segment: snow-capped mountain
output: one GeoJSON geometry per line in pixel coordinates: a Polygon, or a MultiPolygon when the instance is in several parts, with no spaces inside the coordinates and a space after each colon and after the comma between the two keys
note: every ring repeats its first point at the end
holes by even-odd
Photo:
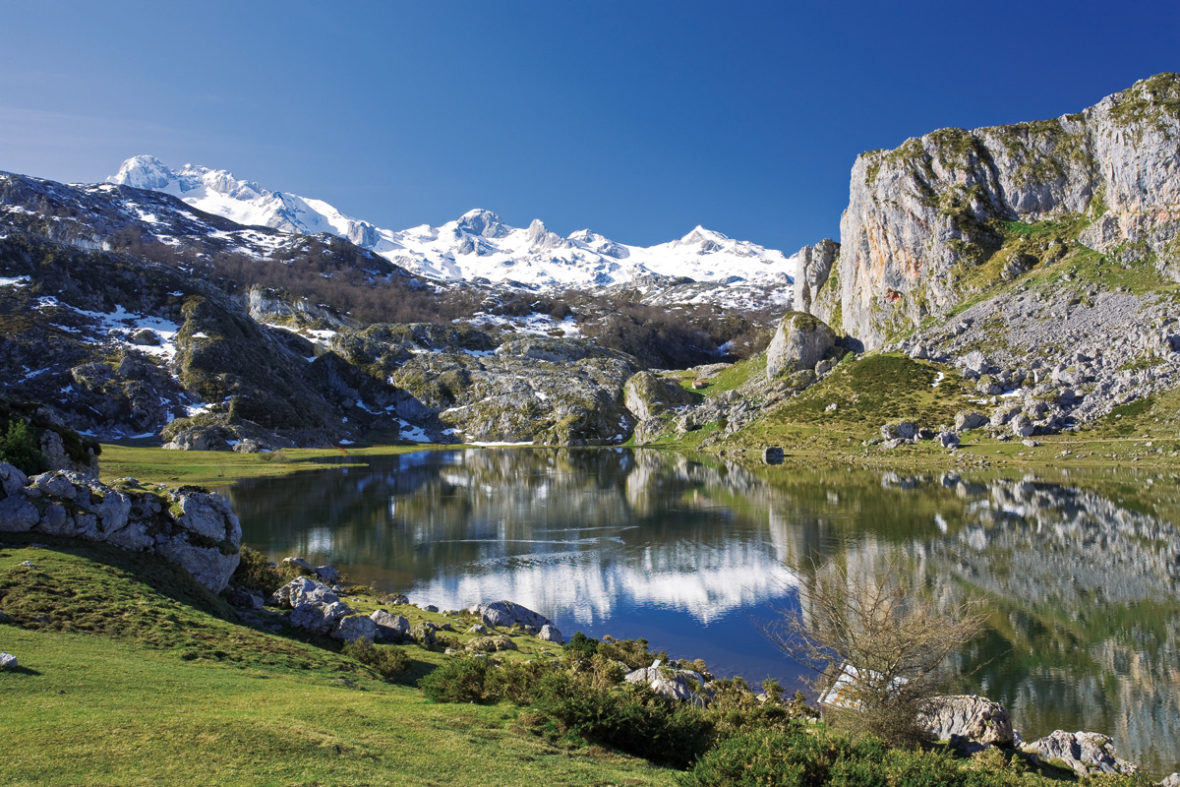
{"type": "Polygon", "coordinates": [[[648,247],[620,244],[585,228],[563,237],[547,229],[538,218],[526,228],[509,227],[493,211],[473,210],[439,226],[422,225],[397,232],[345,215],[324,201],[266,189],[253,182],[238,179],[228,172],[189,164],[174,171],[153,156],[140,155],[127,159],[109,182],[168,193],[201,210],[247,225],[260,225],[290,233],[331,233],[376,253],[411,272],[441,281],[470,281],[545,289],[598,287],[631,283],[642,277],[688,278],[696,282],[768,289],[774,293],[773,301],[787,302],[796,269],[796,259],[747,241],[739,241],[699,226],[680,239],[648,247]]]}

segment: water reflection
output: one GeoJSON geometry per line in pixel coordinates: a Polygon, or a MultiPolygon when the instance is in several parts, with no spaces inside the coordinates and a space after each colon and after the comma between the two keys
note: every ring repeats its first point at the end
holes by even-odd
{"type": "Polygon", "coordinates": [[[509,598],[541,611],[567,631],[646,637],[675,656],[703,656],[717,673],[796,681],[800,671],[763,637],[760,626],[784,606],[797,604],[795,588],[810,582],[816,566],[837,559],[862,572],[886,562],[903,566],[938,596],[984,598],[991,610],[989,631],[960,655],[967,689],[1007,703],[1026,738],[1061,728],[1111,732],[1123,754],[1160,773],[1180,767],[1180,538],[1174,525],[1153,514],[1150,488],[1135,489],[1130,502],[1078,488],[1026,480],[978,482],[952,475],[924,478],[839,471],[785,472],[771,486],[735,464],[695,462],[674,454],[646,450],[460,450],[391,457],[365,470],[345,469],[288,479],[248,481],[231,491],[248,543],[279,555],[298,554],[334,563],[355,577],[447,609],[482,600],[509,598]]]}

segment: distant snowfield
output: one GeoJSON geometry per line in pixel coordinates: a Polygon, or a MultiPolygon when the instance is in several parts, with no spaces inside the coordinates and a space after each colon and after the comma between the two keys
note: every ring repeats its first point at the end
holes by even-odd
{"type": "MultiPolygon", "coordinates": [[[[690,279],[696,282],[783,290],[788,293],[797,271],[797,258],[698,226],[680,239],[648,247],[620,244],[587,229],[563,237],[549,230],[537,219],[526,228],[510,227],[489,210],[473,210],[439,226],[421,225],[396,232],[346,215],[324,201],[268,190],[255,183],[235,178],[230,172],[188,164],[175,171],[153,156],[136,156],[125,161],[109,182],[168,193],[196,208],[246,225],[258,225],[292,233],[327,233],[343,237],[416,274],[436,280],[480,282],[536,289],[595,288],[627,283],[649,276],[690,279]]],[[[156,218],[145,211],[144,221],[156,218]]]]}

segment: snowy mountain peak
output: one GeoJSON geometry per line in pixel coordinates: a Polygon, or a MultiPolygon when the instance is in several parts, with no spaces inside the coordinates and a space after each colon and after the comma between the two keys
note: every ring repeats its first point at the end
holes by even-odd
{"type": "Polygon", "coordinates": [[[114,184],[153,190],[161,190],[167,187],[169,183],[174,177],[172,171],[159,159],[150,155],[138,155],[125,160],[115,175],[107,178],[107,182],[114,184]]]}
{"type": "Polygon", "coordinates": [[[643,277],[684,278],[716,286],[740,283],[769,292],[773,301],[787,303],[796,268],[795,259],[746,241],[738,241],[699,225],[680,239],[649,247],[624,245],[585,228],[563,238],[536,218],[525,228],[511,227],[489,209],[473,209],[438,227],[423,225],[396,232],[346,215],[327,202],[283,192],[272,192],[252,182],[239,179],[229,172],[189,164],[175,171],[153,156],[141,155],[126,160],[109,182],[168,193],[205,212],[223,216],[241,224],[266,226],[285,232],[310,234],[327,233],[341,236],[420,276],[447,281],[481,280],[544,289],[591,288],[627,283],[643,277]]]}

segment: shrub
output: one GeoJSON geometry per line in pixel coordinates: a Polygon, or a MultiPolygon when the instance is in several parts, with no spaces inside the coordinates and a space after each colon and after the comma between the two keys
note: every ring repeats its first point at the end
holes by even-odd
{"type": "Polygon", "coordinates": [[[358,640],[344,645],[342,652],[347,656],[374,669],[385,681],[392,681],[406,671],[410,665],[410,658],[402,649],[390,646],[376,646],[365,640],[358,640]]]}
{"type": "Polygon", "coordinates": [[[232,584],[267,595],[278,589],[284,582],[284,576],[276,567],[271,565],[265,554],[246,546],[241,546],[241,558],[231,580],[232,584]]]}
{"type": "Polygon", "coordinates": [[[481,703],[494,701],[499,698],[486,686],[489,672],[495,668],[488,659],[467,658],[449,659],[419,680],[418,685],[428,698],[436,702],[468,702],[481,703]]]}
{"type": "Polygon", "coordinates": [[[844,737],[808,730],[797,722],[788,729],[755,731],[724,739],[699,759],[691,771],[682,777],[681,783],[695,787],[710,785],[796,785],[803,787],[837,784],[847,787],[886,787],[887,783],[880,764],[887,754],[881,742],[867,739],[855,743],[844,737]]]}
{"type": "Polygon", "coordinates": [[[9,422],[6,434],[0,438],[0,460],[10,463],[29,476],[49,470],[48,460],[41,451],[36,437],[25,420],[15,419],[9,422]]]}

